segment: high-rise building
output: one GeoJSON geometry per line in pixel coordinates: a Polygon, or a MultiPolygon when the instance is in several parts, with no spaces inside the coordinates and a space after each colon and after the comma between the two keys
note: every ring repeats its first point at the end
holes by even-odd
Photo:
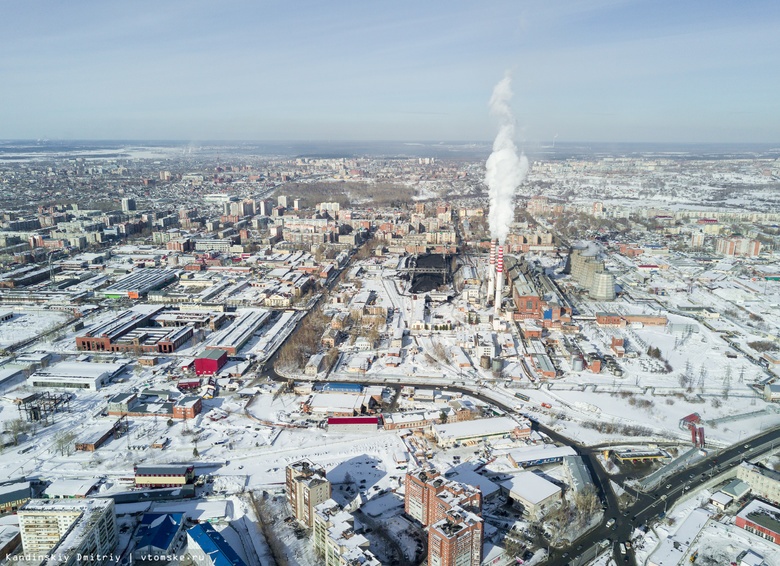
{"type": "Polygon", "coordinates": [[[277,202],[278,206],[286,208],[288,207],[288,197],[284,195],[281,195],[277,197],[277,202]]]}
{"type": "Polygon", "coordinates": [[[271,216],[272,205],[273,205],[272,201],[265,199],[256,202],[257,208],[257,214],[264,216],[271,216]]]}
{"type": "Polygon", "coordinates": [[[123,213],[124,212],[129,212],[137,210],[136,202],[134,198],[128,198],[122,198],[121,203],[123,213]]]}
{"type": "Polygon", "coordinates": [[[313,541],[314,549],[321,558],[323,566],[380,566],[380,562],[368,548],[370,543],[362,534],[355,533],[353,516],[341,508],[334,500],[330,499],[317,506],[314,517],[313,541]]]}
{"type": "Polygon", "coordinates": [[[117,534],[114,501],[108,497],[99,499],[33,499],[18,511],[19,524],[21,533],[24,556],[51,556],[47,561],[47,566],[96,565],[107,562],[117,543],[117,534]]]}
{"type": "Polygon", "coordinates": [[[470,509],[476,512],[481,512],[481,491],[477,488],[441,477],[438,471],[432,468],[407,472],[405,484],[404,511],[419,522],[425,527],[444,518],[446,511],[456,506],[470,509]]]}
{"type": "Polygon", "coordinates": [[[287,498],[296,519],[308,527],[314,527],[315,507],[329,499],[331,495],[331,483],[327,480],[324,468],[316,465],[308,460],[302,460],[286,466],[286,488],[287,498]]]}
{"type": "Polygon", "coordinates": [[[428,561],[429,566],[480,566],[482,554],[482,521],[481,517],[482,499],[481,491],[476,487],[443,478],[434,467],[407,472],[405,483],[404,510],[407,514],[427,527],[429,536],[428,561]]]}
{"type": "Polygon", "coordinates": [[[442,519],[432,524],[428,530],[428,566],[479,566],[482,562],[483,528],[482,518],[476,514],[456,507],[447,511],[442,519]]]}
{"type": "Polygon", "coordinates": [[[717,240],[716,248],[716,252],[721,255],[730,256],[756,257],[760,254],[761,248],[761,244],[759,241],[746,238],[722,238],[717,240]]]}

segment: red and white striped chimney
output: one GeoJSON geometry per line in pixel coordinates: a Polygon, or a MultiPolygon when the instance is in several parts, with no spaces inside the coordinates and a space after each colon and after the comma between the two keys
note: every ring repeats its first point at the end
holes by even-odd
{"type": "Polygon", "coordinates": [[[503,282],[504,278],[503,273],[503,246],[499,245],[497,249],[496,272],[494,312],[497,317],[500,313],[502,298],[503,282]]]}
{"type": "Polygon", "coordinates": [[[493,239],[491,243],[489,259],[488,276],[487,303],[488,305],[493,298],[495,286],[495,274],[496,254],[497,240],[493,239]]]}

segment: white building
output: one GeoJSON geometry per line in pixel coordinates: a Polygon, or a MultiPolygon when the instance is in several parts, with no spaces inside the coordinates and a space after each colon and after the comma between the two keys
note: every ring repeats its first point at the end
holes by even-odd
{"type": "Polygon", "coordinates": [[[562,491],[559,486],[532,472],[521,472],[512,478],[501,483],[502,490],[514,504],[522,508],[524,513],[531,518],[538,519],[542,517],[553,504],[560,500],[562,491]]]}
{"type": "Polygon", "coordinates": [[[499,418],[482,419],[475,421],[463,421],[450,424],[434,425],[433,432],[439,446],[445,448],[454,446],[459,443],[475,443],[483,440],[512,437],[519,438],[527,438],[531,432],[530,423],[525,422],[521,424],[508,417],[497,417],[499,418]]]}
{"type": "Polygon", "coordinates": [[[101,499],[35,499],[28,502],[18,513],[24,555],[37,557],[51,554],[46,566],[96,565],[108,562],[117,542],[117,535],[114,503],[111,498],[101,499]]]}
{"type": "Polygon", "coordinates": [[[95,391],[108,384],[110,379],[120,374],[125,368],[127,364],[121,363],[62,362],[40,369],[28,378],[27,383],[34,387],[55,388],[86,389],[95,391]]]}

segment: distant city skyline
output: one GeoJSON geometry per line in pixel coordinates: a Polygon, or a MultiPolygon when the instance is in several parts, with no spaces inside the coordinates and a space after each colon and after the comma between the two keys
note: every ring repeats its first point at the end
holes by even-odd
{"type": "Polygon", "coordinates": [[[589,0],[574,2],[514,1],[476,2],[313,2],[188,1],[113,3],[86,1],[67,3],[48,1],[5,4],[0,25],[0,78],[0,139],[318,140],[492,140],[498,126],[487,110],[492,88],[508,69],[512,74],[519,146],[547,141],[769,143],[780,142],[780,107],[775,100],[780,88],[780,5],[770,1],[704,2],[589,0]]]}

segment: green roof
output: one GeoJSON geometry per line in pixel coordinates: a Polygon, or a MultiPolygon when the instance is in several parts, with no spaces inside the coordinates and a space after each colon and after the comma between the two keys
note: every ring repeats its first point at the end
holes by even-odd
{"type": "Polygon", "coordinates": [[[207,349],[198,357],[202,358],[206,358],[215,360],[219,360],[223,355],[227,355],[225,351],[220,349],[207,349]]]}

